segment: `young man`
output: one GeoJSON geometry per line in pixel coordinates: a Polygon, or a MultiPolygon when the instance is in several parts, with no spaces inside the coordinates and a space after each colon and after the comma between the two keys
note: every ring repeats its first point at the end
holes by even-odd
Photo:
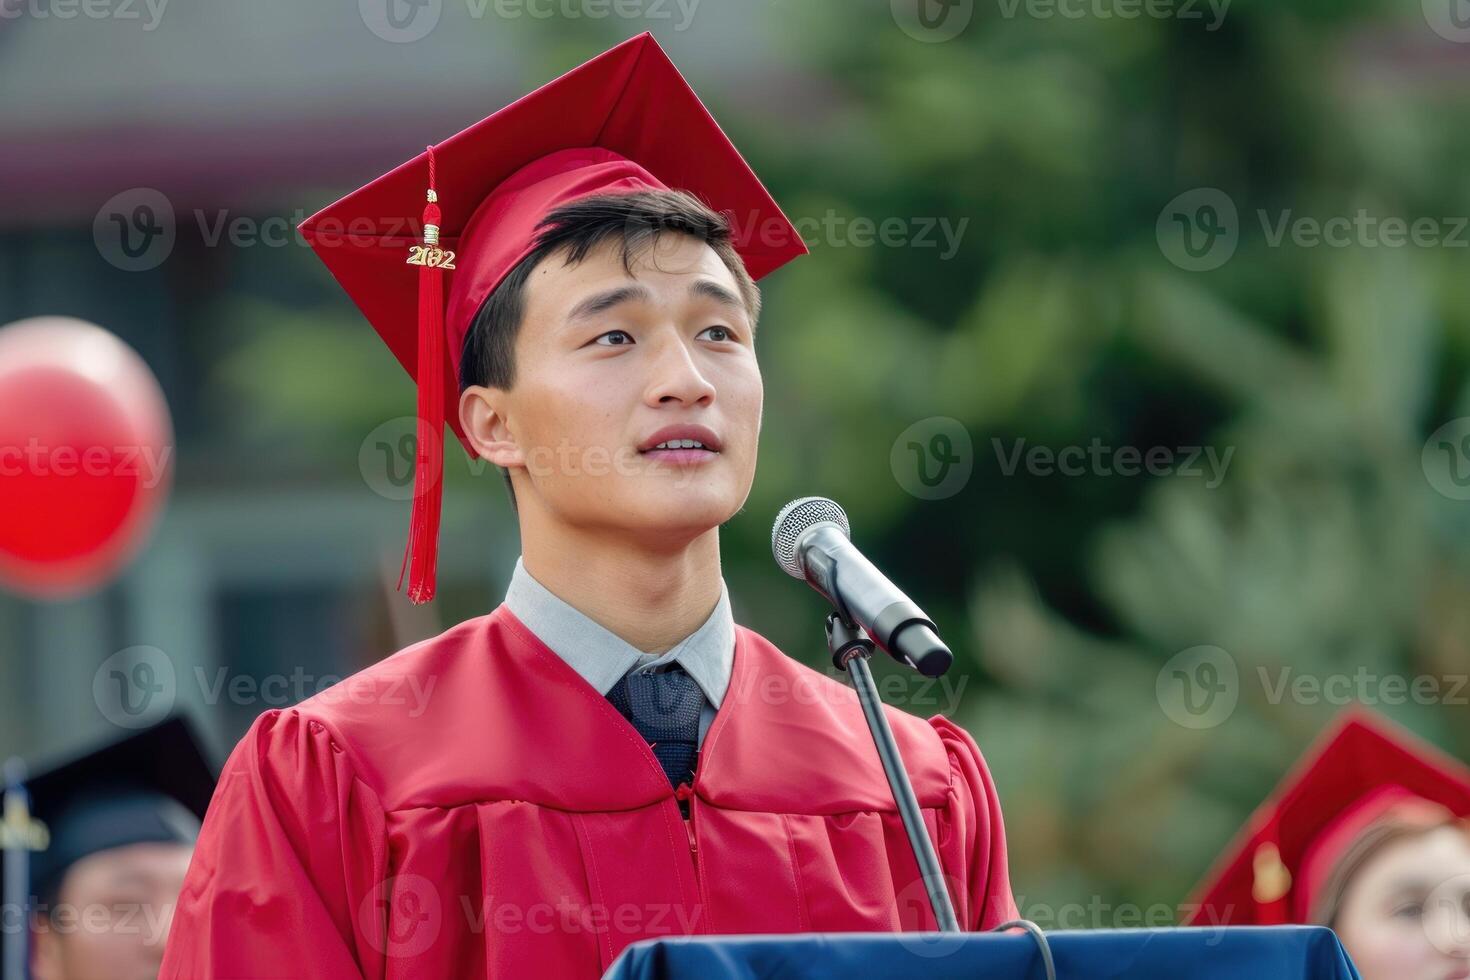
{"type": "MultiPolygon", "coordinates": [[[[933,928],[923,886],[854,694],[734,623],[720,571],[718,527],[739,511],[753,483],[763,392],[753,344],[760,298],[752,281],[805,251],[794,230],[650,36],[640,35],[580,67],[315,216],[305,229],[315,248],[419,382],[421,428],[409,590],[418,601],[432,595],[441,417],[471,453],[505,468],[519,519],[523,550],[504,604],[355,676],[352,697],[324,695],[260,718],[229,760],[180,903],[163,970],[165,978],[598,976],[630,941],[670,934],[933,928]],[[394,222],[430,186],[425,242],[395,233],[394,222]],[[388,696],[411,678],[433,690],[425,711],[388,696]],[[749,223],[750,237],[733,240],[723,210],[749,223]]],[[[896,711],[889,715],[965,927],[988,928],[1014,916],[997,795],[973,740],[941,717],[927,722],[896,711]]]]}

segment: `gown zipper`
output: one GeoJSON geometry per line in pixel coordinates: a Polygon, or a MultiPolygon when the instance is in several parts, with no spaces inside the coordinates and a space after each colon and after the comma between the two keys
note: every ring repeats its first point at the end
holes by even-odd
{"type": "MultiPolygon", "coordinates": [[[[689,817],[681,819],[685,827],[694,871],[696,898],[696,910],[700,910],[704,903],[698,840],[695,819],[697,804],[691,783],[683,783],[675,789],[675,801],[688,801],[689,817]]],[[[695,932],[707,931],[702,921],[704,914],[700,914],[699,918],[695,920],[695,932]]]]}

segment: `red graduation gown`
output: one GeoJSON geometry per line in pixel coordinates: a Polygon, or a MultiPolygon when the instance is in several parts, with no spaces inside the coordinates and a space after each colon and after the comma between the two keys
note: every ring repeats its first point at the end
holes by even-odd
{"type": "MultiPolygon", "coordinates": [[[[632,941],[671,934],[933,929],[935,923],[856,697],[848,687],[793,661],[756,633],[738,626],[731,687],[704,741],[686,823],[670,785],[646,743],[612,705],[502,606],[389,658],[296,707],[263,713],[233,752],[219,782],[176,910],[161,974],[163,978],[259,978],[596,977],[632,941]]],[[[940,716],[926,721],[890,708],[889,716],[965,928],[986,929],[1015,916],[999,804],[986,766],[971,736],[940,716]]]]}

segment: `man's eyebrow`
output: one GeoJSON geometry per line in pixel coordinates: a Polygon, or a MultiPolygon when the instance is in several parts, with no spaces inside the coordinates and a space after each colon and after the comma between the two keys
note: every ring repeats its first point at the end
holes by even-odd
{"type": "Polygon", "coordinates": [[[690,285],[690,295],[707,298],[723,304],[744,310],[745,305],[742,299],[724,286],[712,280],[706,279],[699,279],[690,285]]]}
{"type": "Polygon", "coordinates": [[[568,320],[572,321],[595,318],[622,303],[632,301],[646,301],[652,298],[648,288],[639,283],[632,283],[597,293],[584,299],[575,305],[568,315],[568,320]]]}

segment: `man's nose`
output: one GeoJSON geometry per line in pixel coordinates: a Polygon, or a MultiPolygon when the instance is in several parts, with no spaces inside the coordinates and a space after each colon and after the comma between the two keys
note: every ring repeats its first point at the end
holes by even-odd
{"type": "Polygon", "coordinates": [[[706,404],[713,401],[715,394],[714,386],[700,369],[689,346],[681,338],[669,337],[658,340],[649,363],[650,378],[647,393],[647,402],[656,406],[672,401],[690,404],[706,404]]]}

